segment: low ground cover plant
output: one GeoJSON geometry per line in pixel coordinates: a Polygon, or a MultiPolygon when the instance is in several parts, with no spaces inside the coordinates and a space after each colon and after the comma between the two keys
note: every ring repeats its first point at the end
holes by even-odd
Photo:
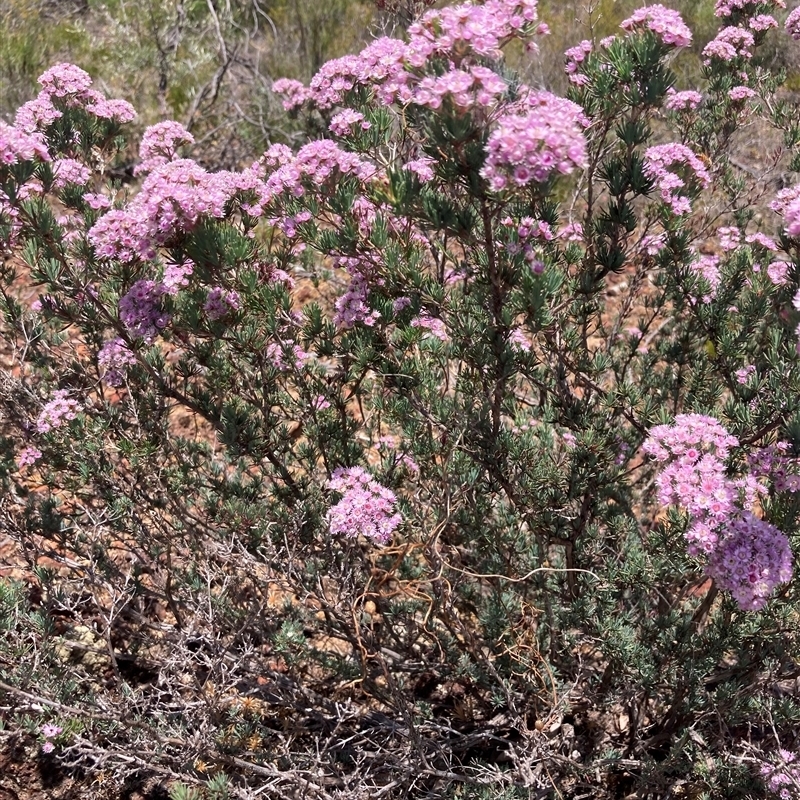
{"type": "Polygon", "coordinates": [[[779,2],[717,1],[718,35],[704,46],[703,86],[680,88],[672,68],[693,35],[678,13],[659,4],[641,8],[609,39],[582,42],[566,51],[567,98],[524,84],[503,62],[506,47],[535,48],[548,29],[533,0],[492,0],[425,11],[400,38],[379,38],[358,54],[327,62],[310,83],[275,81],[285,107],[320,135],[295,150],[278,143],[241,171],[211,171],[191,158],[192,135],[177,122],[163,121],[144,132],[133,178],[119,178],[134,108],[97,92],[86,71],[61,63],[41,75],[41,92],[0,129],[0,229],[6,369],[0,386],[2,522],[24,558],[23,570],[0,582],[3,725],[38,757],[87,774],[104,793],[154,774],[175,797],[714,797],[797,796],[797,592],[793,574],[800,482],[800,189],[800,114],[758,48],[771,37],[800,38],[800,14],[779,2]],[[751,166],[731,154],[748,130],[762,143],[751,166]]]}

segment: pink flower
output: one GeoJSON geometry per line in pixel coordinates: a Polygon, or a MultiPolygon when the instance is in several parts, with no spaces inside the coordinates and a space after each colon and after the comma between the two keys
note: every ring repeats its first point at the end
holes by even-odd
{"type": "Polygon", "coordinates": [[[397,499],[394,493],[377,482],[366,471],[359,467],[336,469],[327,484],[328,489],[342,493],[342,499],[331,508],[327,515],[331,534],[335,536],[341,535],[350,538],[362,535],[380,543],[386,543],[402,521],[401,515],[395,511],[397,499]]]}
{"type": "Polygon", "coordinates": [[[17,457],[16,462],[18,468],[22,469],[26,467],[31,466],[42,457],[42,452],[37,448],[32,446],[28,446],[21,451],[17,457]]]}
{"type": "Polygon", "coordinates": [[[791,12],[785,22],[785,28],[792,38],[796,40],[800,40],[800,6],[791,12]]]}
{"type": "Polygon", "coordinates": [[[692,33],[683,21],[679,13],[660,4],[655,4],[637,10],[628,18],[621,23],[620,27],[624,30],[630,32],[640,27],[644,27],[657,34],[665,44],[680,47],[688,46],[692,40],[692,33]]]}
{"type": "Polygon", "coordinates": [[[675,111],[680,110],[694,110],[701,104],[703,97],[699,92],[690,90],[677,92],[671,87],[667,91],[667,96],[664,104],[667,109],[675,111]]]}
{"type": "Polygon", "coordinates": [[[52,398],[43,408],[36,422],[36,428],[39,433],[45,433],[61,427],[67,421],[75,420],[79,407],[77,402],[69,398],[68,390],[56,390],[53,394],[52,398]]]}

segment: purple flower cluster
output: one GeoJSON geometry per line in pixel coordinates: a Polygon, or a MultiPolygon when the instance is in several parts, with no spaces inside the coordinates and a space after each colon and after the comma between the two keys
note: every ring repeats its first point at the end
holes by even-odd
{"type": "Polygon", "coordinates": [[[351,280],[345,293],[338,298],[335,304],[334,324],[340,328],[350,328],[358,322],[368,326],[373,326],[380,316],[379,312],[370,309],[367,300],[371,286],[375,282],[373,277],[375,269],[373,264],[363,258],[349,257],[335,257],[334,261],[337,266],[344,267],[351,276],[351,280]]]}
{"type": "Polygon", "coordinates": [[[797,754],[783,749],[778,749],[778,758],[774,763],[766,763],[761,766],[761,775],[770,791],[780,800],[800,800],[800,764],[796,763],[797,754]]]}
{"type": "Polygon", "coordinates": [[[341,535],[351,538],[363,535],[377,542],[386,543],[402,521],[401,515],[395,511],[397,499],[394,493],[377,482],[361,467],[352,467],[348,469],[340,468],[336,469],[327,484],[328,489],[344,494],[342,499],[328,511],[327,517],[332,535],[336,536],[341,535]]]}
{"type": "Polygon", "coordinates": [[[55,390],[52,398],[43,408],[36,422],[36,428],[39,433],[46,433],[62,426],[64,422],[76,419],[79,408],[78,402],[69,398],[68,390],[55,390]]]}
{"type": "Polygon", "coordinates": [[[729,26],[722,29],[712,41],[707,44],[702,53],[705,58],[704,64],[709,65],[713,57],[722,61],[729,62],[737,58],[748,59],[752,57],[751,49],[755,43],[754,36],[749,30],[735,26],[729,26]]]}
{"type": "Polygon", "coordinates": [[[584,116],[581,107],[570,101],[543,91],[530,94],[528,101],[530,109],[522,113],[512,113],[501,116],[487,141],[487,158],[481,173],[493,191],[500,191],[508,185],[524,186],[533,181],[544,182],[555,172],[566,174],[587,165],[587,149],[582,127],[584,116]]]}
{"type": "Polygon", "coordinates": [[[792,38],[796,40],[800,40],[800,6],[791,12],[787,18],[785,24],[785,28],[792,38]]]}
{"type": "Polygon", "coordinates": [[[785,225],[787,234],[792,237],[800,237],[800,195],[786,205],[784,213],[785,225]]]}
{"type": "Polygon", "coordinates": [[[744,610],[761,610],[778,585],[788,582],[792,576],[792,555],[789,543],[785,535],[775,527],[749,513],[745,512],[730,519],[726,527],[724,538],[718,547],[710,553],[707,571],[709,576],[715,579],[720,588],[727,589],[744,610]]]}
{"type": "Polygon", "coordinates": [[[676,417],[674,425],[654,426],[642,449],[663,464],[657,480],[662,505],[677,505],[686,509],[690,518],[690,526],[686,533],[689,554],[708,556],[708,573],[723,588],[729,590],[743,609],[754,610],[761,609],[776,586],[791,578],[791,551],[785,535],[772,525],[758,519],[742,506],[754,504],[758,495],[767,491],[756,479],[763,473],[756,471],[736,480],[727,477],[724,463],[731,448],[739,444],[715,418],[694,414],[683,414],[676,417]]]}
{"type": "Polygon", "coordinates": [[[151,343],[170,320],[170,315],[162,310],[161,299],[166,292],[163,284],[150,280],[138,280],[120,300],[119,305],[120,319],[132,336],[141,338],[147,343],[151,343]]]}
{"type": "Polygon", "coordinates": [[[729,98],[734,101],[741,101],[750,99],[756,96],[756,92],[745,86],[736,86],[729,90],[728,93],[729,98]]]}
{"type": "Polygon", "coordinates": [[[655,4],[637,10],[627,19],[622,22],[620,27],[624,30],[630,32],[638,28],[645,27],[657,35],[665,44],[680,47],[688,46],[692,40],[692,34],[677,11],[668,8],[660,4],[655,4]]]}
{"type": "Polygon", "coordinates": [[[688,213],[691,209],[689,198],[676,192],[686,185],[683,178],[673,171],[674,167],[689,167],[695,179],[704,187],[710,183],[710,177],[704,164],[690,148],[679,143],[669,143],[648,148],[644,155],[644,168],[647,175],[656,181],[663,200],[668,203],[676,215],[688,213]]]}
{"type": "Polygon", "coordinates": [[[238,293],[234,291],[228,291],[221,287],[213,287],[209,292],[203,308],[206,314],[211,321],[215,321],[224,317],[231,312],[240,310],[241,304],[240,298],[238,293]]]}
{"type": "Polygon", "coordinates": [[[791,449],[789,442],[780,441],[775,444],[752,452],[748,457],[748,463],[751,474],[757,478],[769,478],[776,492],[800,492],[800,464],[797,459],[788,455],[791,449]]]}
{"type": "Polygon", "coordinates": [[[123,339],[118,337],[105,343],[98,353],[97,359],[100,366],[104,368],[103,378],[111,386],[117,387],[124,384],[127,368],[136,363],[136,358],[123,339]]]}

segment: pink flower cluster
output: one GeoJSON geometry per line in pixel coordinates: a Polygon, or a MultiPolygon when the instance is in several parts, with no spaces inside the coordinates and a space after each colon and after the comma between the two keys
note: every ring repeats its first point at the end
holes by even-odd
{"type": "Polygon", "coordinates": [[[569,77],[570,82],[576,85],[585,85],[589,80],[587,76],[579,72],[579,67],[586,59],[593,48],[593,43],[589,40],[583,40],[578,45],[568,49],[564,53],[566,60],[565,71],[569,77]]]}
{"type": "Polygon", "coordinates": [[[100,366],[104,368],[103,378],[111,386],[117,387],[124,384],[127,368],[136,363],[136,357],[122,338],[117,337],[105,343],[98,353],[97,359],[100,366]]]}
{"type": "Polygon", "coordinates": [[[63,728],[49,723],[41,726],[40,732],[46,740],[42,747],[42,751],[45,753],[51,753],[54,749],[54,745],[51,739],[55,738],[63,732],[63,728]]]}
{"type": "Polygon", "coordinates": [[[428,157],[423,157],[418,159],[412,160],[404,164],[403,168],[415,174],[420,181],[424,183],[432,180],[434,176],[434,170],[435,160],[428,157]]]}
{"type": "Polygon", "coordinates": [[[784,211],[785,225],[787,234],[792,237],[800,237],[800,196],[787,204],[784,211]]]}
{"type": "Polygon", "coordinates": [[[676,92],[671,86],[667,91],[667,96],[664,104],[667,109],[672,111],[685,110],[693,110],[699,107],[703,99],[702,94],[696,91],[690,90],[676,92]]]}
{"type": "Polygon", "coordinates": [[[162,283],[165,293],[174,296],[178,294],[181,289],[188,287],[189,283],[189,278],[193,273],[194,267],[194,263],[191,259],[187,259],[179,264],[173,263],[167,265],[162,279],[162,283]]]}
{"type": "Polygon", "coordinates": [[[0,165],[10,165],[25,161],[31,161],[35,159],[42,161],[51,161],[46,144],[42,135],[38,133],[29,133],[18,127],[12,126],[0,121],[0,165]]]}
{"type": "Polygon", "coordinates": [[[301,370],[306,362],[311,356],[298,345],[289,340],[282,340],[277,343],[270,343],[266,349],[265,354],[275,369],[279,371],[288,371],[292,369],[301,370]]]}
{"type": "Polygon", "coordinates": [[[648,148],[644,155],[644,165],[645,173],[656,181],[663,200],[668,203],[676,215],[688,213],[691,209],[689,198],[676,192],[685,186],[684,180],[672,169],[676,167],[690,167],[695,179],[704,187],[710,183],[710,177],[704,164],[690,148],[679,143],[669,143],[648,148]]]}
{"type": "Polygon", "coordinates": [[[379,312],[370,309],[367,302],[370,288],[374,281],[375,266],[363,257],[347,257],[342,256],[334,258],[334,262],[337,266],[344,267],[352,277],[346,292],[337,299],[335,305],[334,324],[339,328],[350,328],[357,323],[361,323],[367,326],[372,326],[376,323],[380,316],[379,312]]]}
{"type": "Polygon", "coordinates": [[[205,313],[212,322],[220,319],[232,312],[240,309],[241,305],[240,297],[238,293],[234,291],[228,291],[221,287],[212,287],[208,294],[203,307],[205,313]]]}
{"type": "MultiPolygon", "coordinates": [[[[759,6],[764,4],[764,0],[716,0],[714,14],[718,17],[729,17],[737,13],[745,14],[750,13],[759,6]]],[[[772,0],[771,4],[775,7],[785,8],[785,4],[784,0],[772,0]]]]}
{"type": "Polygon", "coordinates": [[[176,159],[178,152],[178,148],[182,145],[194,143],[194,137],[180,123],[173,121],[163,121],[147,128],[142,137],[139,150],[141,162],[135,169],[136,174],[149,172],[156,168],[176,159]]]}
{"type": "Polygon", "coordinates": [[[411,320],[410,326],[420,328],[426,330],[434,337],[446,343],[449,339],[445,324],[441,319],[433,317],[426,313],[423,313],[411,320]]]}
{"type": "Polygon", "coordinates": [[[342,499],[328,511],[327,517],[332,535],[337,536],[341,535],[351,538],[363,535],[377,542],[386,543],[402,521],[401,515],[395,512],[397,499],[394,493],[377,482],[361,467],[352,467],[348,469],[338,468],[327,483],[329,489],[343,494],[342,499]]]}
{"type": "Polygon", "coordinates": [[[53,169],[54,179],[53,186],[58,189],[64,188],[68,184],[83,186],[88,183],[90,176],[90,172],[88,168],[77,160],[69,158],[61,158],[53,161],[53,169]]]}
{"type": "Polygon", "coordinates": [[[582,109],[576,104],[546,92],[532,92],[527,101],[531,108],[527,112],[506,114],[500,117],[487,142],[487,158],[481,173],[493,191],[500,191],[510,183],[522,187],[531,182],[546,182],[554,172],[565,174],[587,166],[587,149],[582,127],[585,120],[582,109]]]}
{"type": "Polygon", "coordinates": [[[749,59],[753,56],[751,49],[755,43],[753,35],[749,30],[735,26],[729,26],[722,29],[712,41],[707,44],[702,53],[705,58],[704,64],[709,65],[713,57],[722,61],[729,62],[737,58],[749,59]]]}
{"type": "Polygon", "coordinates": [[[657,35],[664,44],[680,47],[688,46],[692,40],[692,34],[677,11],[667,8],[659,3],[636,10],[631,16],[622,22],[620,27],[624,30],[630,32],[638,28],[645,27],[657,35]]]}
{"type": "Polygon", "coordinates": [[[144,181],[140,192],[125,208],[110,211],[99,218],[87,235],[99,257],[131,261],[136,259],[151,260],[156,256],[157,248],[165,245],[177,235],[192,230],[203,215],[215,218],[224,218],[227,203],[239,188],[238,175],[229,172],[209,173],[192,160],[178,159],[154,168],[144,181]]]}
{"type": "Polygon", "coordinates": [[[731,448],[739,444],[715,418],[694,414],[677,415],[674,425],[654,426],[642,449],[663,464],[657,480],[660,502],[665,505],[677,505],[687,509],[691,524],[686,533],[689,554],[708,556],[708,573],[723,588],[729,590],[743,609],[754,610],[761,609],[776,586],[791,578],[791,552],[785,535],[773,526],[755,517],[741,505],[750,505],[767,489],[757,482],[758,472],[735,480],[727,477],[724,464],[731,448]]]}
{"type": "MultiPolygon", "coordinates": [[[[418,59],[427,49],[426,57],[468,51],[486,58],[497,58],[503,45],[512,37],[522,35],[533,26],[538,17],[538,0],[488,0],[480,5],[464,4],[427,12],[420,21],[409,26],[410,46],[415,47],[418,59]]],[[[540,26],[536,32],[546,33],[548,29],[540,26]]]]}
{"type": "Polygon", "coordinates": [[[120,123],[130,122],[136,115],[134,108],[124,100],[108,100],[102,94],[91,88],[92,82],[90,76],[83,70],[72,64],[63,63],[53,66],[38,78],[42,89],[36,98],[20,107],[15,118],[15,125],[28,132],[43,131],[58,118],[62,116],[62,108],[80,108],[95,117],[120,123]]]}
{"type": "Polygon", "coordinates": [[[430,11],[409,27],[409,42],[385,37],[378,39],[356,55],[349,55],[327,62],[314,77],[307,88],[297,81],[282,78],[273,84],[273,91],[284,96],[284,109],[294,110],[308,103],[324,110],[343,103],[348,92],[360,85],[372,87],[383,104],[412,102],[435,108],[449,95],[457,106],[465,108],[475,104],[486,106],[506,91],[505,80],[480,62],[500,57],[502,47],[510,40],[549,32],[546,25],[534,26],[538,16],[536,0],[490,0],[481,4],[463,4],[430,11]],[[425,76],[421,71],[432,59],[444,56],[450,63],[450,72],[439,76],[425,76]]]}
{"type": "Polygon", "coordinates": [[[741,101],[750,99],[756,96],[756,92],[745,86],[736,86],[729,90],[728,93],[729,98],[734,101],[741,101]]]}
{"type": "Polygon", "coordinates": [[[16,462],[18,468],[22,469],[26,467],[31,466],[42,457],[42,452],[37,448],[33,446],[29,446],[22,449],[17,457],[16,462]]]}
{"type": "Polygon", "coordinates": [[[329,130],[339,136],[345,136],[351,133],[353,126],[357,124],[361,130],[368,130],[372,124],[366,121],[363,114],[353,109],[348,108],[334,115],[331,119],[329,130]]]}
{"type": "Polygon", "coordinates": [[[796,40],[800,40],[800,6],[791,12],[787,18],[785,24],[785,28],[792,38],[796,40]]]}
{"type": "Polygon", "coordinates": [[[78,403],[70,398],[68,390],[56,390],[53,394],[52,398],[43,408],[36,422],[36,428],[39,433],[45,433],[61,427],[65,421],[76,419],[79,408],[78,403]]]}

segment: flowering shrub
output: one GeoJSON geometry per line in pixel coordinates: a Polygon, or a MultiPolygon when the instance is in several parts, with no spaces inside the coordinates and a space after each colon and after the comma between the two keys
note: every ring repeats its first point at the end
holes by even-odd
{"type": "Polygon", "coordinates": [[[145,131],[132,184],[119,181],[131,108],[100,96],[83,70],[62,63],[41,76],[42,92],[0,131],[0,222],[3,326],[13,367],[1,385],[3,520],[24,554],[29,592],[1,581],[0,653],[9,666],[0,693],[40,700],[37,720],[9,713],[9,724],[45,736],[44,750],[67,766],[127,773],[147,770],[220,794],[409,797],[476,791],[606,797],[688,795],[739,797],[779,786],[772,772],[740,769],[736,747],[768,747],[767,730],[788,738],[800,707],[784,682],[797,674],[797,604],[792,565],[797,539],[800,437],[798,194],[800,115],[758,53],[766,37],[794,35],[794,11],[777,31],[778,2],[717,2],[721,33],[704,47],[704,85],[678,91],[672,67],[693,37],[678,13],[659,4],[637,10],[607,41],[580,43],[566,51],[567,98],[526,86],[503,60],[508,47],[532,54],[547,30],[534,0],[492,0],[425,11],[402,38],[379,38],[360,53],[326,63],[308,85],[279,79],[273,89],[322,136],[294,150],[279,142],[239,171],[215,171],[192,160],[192,136],[175,121],[145,131]],[[731,156],[745,123],[783,144],[752,173],[731,156]],[[72,718],[58,726],[43,715],[69,708],[72,718]],[[779,164],[791,185],[768,184],[779,164]]]}

